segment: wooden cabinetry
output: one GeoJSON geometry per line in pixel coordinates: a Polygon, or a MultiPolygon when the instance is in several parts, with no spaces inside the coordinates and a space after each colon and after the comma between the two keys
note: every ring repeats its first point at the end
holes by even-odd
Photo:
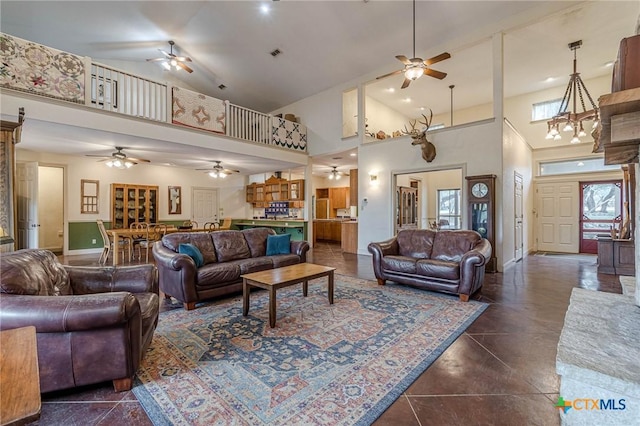
{"type": "Polygon", "coordinates": [[[633,240],[623,239],[612,239],[608,237],[598,237],[598,272],[606,274],[624,275],[635,276],[635,248],[633,240]]]}
{"type": "Polygon", "coordinates": [[[293,180],[289,181],[289,192],[288,199],[291,201],[300,201],[304,200],[304,182],[303,178],[298,180],[293,180]]]}
{"type": "Polygon", "coordinates": [[[314,232],[314,236],[315,240],[321,240],[341,242],[341,234],[342,230],[340,221],[314,221],[313,226],[314,232]]]}
{"type": "Polygon", "coordinates": [[[111,218],[112,228],[129,228],[130,224],[134,222],[139,222],[156,223],[158,218],[158,186],[139,185],[123,184],[115,183],[111,185],[111,218]]]}
{"type": "Polygon", "coordinates": [[[253,183],[246,186],[246,202],[253,204],[254,207],[268,207],[270,201],[291,201],[296,203],[289,207],[300,208],[304,206],[300,203],[304,201],[304,179],[290,181],[274,177],[270,177],[265,183],[253,183]]]}
{"type": "Polygon", "coordinates": [[[333,188],[329,188],[329,197],[331,205],[331,210],[340,209],[345,209],[350,206],[349,199],[349,187],[335,187],[333,188]]]}
{"type": "Polygon", "coordinates": [[[354,221],[346,221],[341,223],[341,247],[344,252],[357,254],[358,242],[358,223],[354,221]]]}
{"type": "Polygon", "coordinates": [[[351,206],[358,206],[358,169],[351,169],[350,172],[350,186],[349,197],[351,206]]]}

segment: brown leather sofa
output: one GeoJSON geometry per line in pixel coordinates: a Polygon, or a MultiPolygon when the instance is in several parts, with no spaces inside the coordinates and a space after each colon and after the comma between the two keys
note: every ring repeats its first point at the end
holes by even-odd
{"type": "Polygon", "coordinates": [[[240,231],[236,230],[205,232],[175,233],[166,235],[153,246],[153,254],[159,271],[160,289],[167,297],[172,296],[181,302],[187,310],[195,309],[196,302],[206,299],[234,293],[242,291],[242,279],[240,275],[305,262],[309,246],[306,241],[290,241],[290,254],[266,256],[267,236],[276,234],[274,230],[267,228],[251,228],[240,231]],[[192,258],[185,254],[179,254],[179,244],[192,243],[203,255],[204,265],[198,268],[192,258]]]}
{"type": "Polygon", "coordinates": [[[479,233],[469,230],[451,230],[435,231],[424,229],[400,230],[397,236],[382,242],[373,242],[368,245],[368,250],[372,253],[374,272],[379,284],[384,285],[387,280],[420,288],[459,295],[460,300],[466,302],[473,293],[480,289],[483,283],[486,263],[491,256],[492,248],[488,240],[481,237],[479,233]]]}
{"type": "Polygon", "coordinates": [[[134,375],[151,341],[158,321],[159,308],[157,268],[153,265],[114,267],[83,267],[62,265],[51,251],[40,249],[29,249],[1,254],[0,263],[0,329],[10,329],[32,325],[36,328],[38,359],[41,393],[112,380],[116,391],[131,390],[134,375]]]}

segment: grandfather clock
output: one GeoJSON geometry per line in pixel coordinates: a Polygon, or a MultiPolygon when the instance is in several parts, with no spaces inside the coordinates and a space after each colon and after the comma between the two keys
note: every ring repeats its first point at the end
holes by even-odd
{"type": "Polygon", "coordinates": [[[495,187],[496,175],[482,175],[478,176],[466,176],[468,182],[467,189],[468,217],[468,228],[476,231],[490,242],[492,247],[492,254],[485,267],[485,272],[495,273],[497,270],[497,259],[495,255],[496,248],[495,243],[495,187]]]}

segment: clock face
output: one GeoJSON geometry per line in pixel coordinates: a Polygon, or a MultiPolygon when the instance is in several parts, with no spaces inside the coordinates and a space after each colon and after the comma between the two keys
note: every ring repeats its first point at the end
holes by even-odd
{"type": "Polygon", "coordinates": [[[484,183],[477,183],[472,186],[471,193],[477,198],[481,198],[487,195],[488,191],[488,186],[484,183]]]}

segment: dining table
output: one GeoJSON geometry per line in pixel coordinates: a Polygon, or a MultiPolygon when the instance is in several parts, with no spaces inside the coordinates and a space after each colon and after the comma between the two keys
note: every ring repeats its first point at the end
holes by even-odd
{"type": "MultiPolygon", "coordinates": [[[[114,244],[114,249],[115,251],[112,257],[113,259],[113,266],[117,266],[119,262],[120,239],[132,238],[139,236],[143,232],[138,229],[122,228],[117,228],[113,229],[107,229],[106,231],[113,240],[114,244]]],[[[205,232],[210,230],[202,228],[195,228],[185,229],[185,228],[169,226],[166,230],[166,234],[178,232],[205,232]]]]}

